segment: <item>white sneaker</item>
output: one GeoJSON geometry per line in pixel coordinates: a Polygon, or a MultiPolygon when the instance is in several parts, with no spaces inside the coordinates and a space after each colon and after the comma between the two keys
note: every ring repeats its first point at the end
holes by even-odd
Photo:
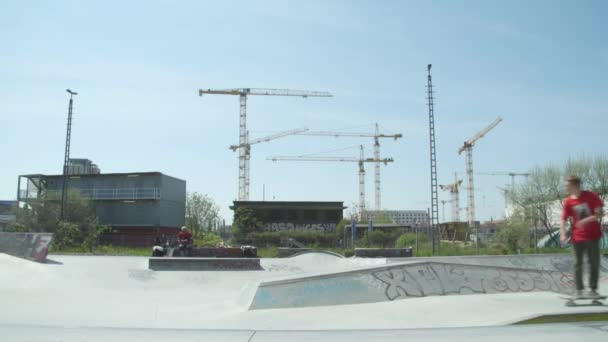
{"type": "Polygon", "coordinates": [[[582,290],[576,290],[574,294],[574,297],[577,298],[582,298],[584,295],[584,291],[582,290]]]}
{"type": "Polygon", "coordinates": [[[586,295],[589,297],[595,298],[600,297],[602,296],[595,290],[594,289],[590,289],[587,293],[586,295]]]}

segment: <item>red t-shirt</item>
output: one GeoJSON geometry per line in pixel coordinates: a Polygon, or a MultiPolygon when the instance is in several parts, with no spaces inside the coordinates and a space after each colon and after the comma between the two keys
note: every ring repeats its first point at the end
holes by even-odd
{"type": "Polygon", "coordinates": [[[186,230],[185,230],[178,232],[178,239],[181,240],[188,240],[192,238],[192,233],[186,230]]]}
{"type": "Polygon", "coordinates": [[[596,209],[604,206],[604,204],[601,198],[593,192],[589,191],[582,191],[579,197],[570,196],[564,200],[563,208],[562,219],[566,220],[572,216],[572,238],[573,242],[590,241],[600,239],[602,235],[601,228],[601,224],[597,221],[589,223],[586,227],[576,228],[576,224],[581,220],[594,214],[596,209]]]}

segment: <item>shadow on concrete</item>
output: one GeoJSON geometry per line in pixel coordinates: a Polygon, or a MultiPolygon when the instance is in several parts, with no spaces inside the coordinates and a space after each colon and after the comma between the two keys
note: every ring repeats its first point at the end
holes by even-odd
{"type": "Polygon", "coordinates": [[[48,259],[46,259],[44,263],[46,264],[57,265],[63,265],[63,263],[59,261],[48,259]]]}

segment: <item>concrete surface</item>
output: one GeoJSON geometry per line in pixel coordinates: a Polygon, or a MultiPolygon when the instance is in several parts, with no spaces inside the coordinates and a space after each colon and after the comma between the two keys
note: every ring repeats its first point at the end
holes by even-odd
{"type": "Polygon", "coordinates": [[[259,258],[206,258],[162,257],[153,257],[148,259],[148,267],[150,270],[161,271],[227,271],[231,270],[248,271],[257,271],[262,270],[259,258]]]}
{"type": "Polygon", "coordinates": [[[436,341],[465,342],[490,339],[494,342],[535,341],[567,342],[578,341],[594,342],[605,341],[608,336],[608,324],[546,324],[540,325],[468,328],[424,329],[372,330],[294,331],[226,330],[198,330],[152,329],[67,328],[44,327],[0,326],[0,335],[12,342],[44,342],[51,341],[74,342],[149,342],[162,341],[199,342],[203,341],[226,342],[259,342],[312,341],[351,342],[355,341],[370,342],[380,341],[385,342],[420,341],[431,342],[436,341]]]}
{"type": "Polygon", "coordinates": [[[52,263],[42,264],[0,254],[0,340],[13,341],[163,341],[171,340],[188,341],[314,341],[393,341],[407,338],[444,339],[448,336],[457,341],[487,334],[500,341],[503,336],[512,340],[518,334],[531,339],[550,338],[554,341],[577,334],[591,341],[598,338],[597,329],[570,327],[555,335],[555,325],[532,332],[520,330],[502,330],[502,325],[546,314],[593,312],[608,312],[608,307],[566,307],[557,294],[549,292],[490,294],[459,296],[436,296],[360,304],[264,310],[247,310],[259,282],[269,282],[277,280],[368,269],[374,266],[386,265],[386,259],[337,258],[330,255],[308,254],[286,259],[261,259],[262,271],[254,272],[227,271],[221,272],[189,271],[158,272],[147,269],[148,257],[48,256],[52,263]]]}

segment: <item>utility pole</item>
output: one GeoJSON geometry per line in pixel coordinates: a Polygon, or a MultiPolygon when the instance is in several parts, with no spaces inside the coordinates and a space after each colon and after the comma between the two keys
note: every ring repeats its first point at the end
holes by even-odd
{"type": "Polygon", "coordinates": [[[71,89],[65,89],[70,95],[68,111],[65,148],[63,170],[63,175],[61,199],[61,205],[60,218],[63,220],[65,217],[65,210],[67,206],[67,183],[69,178],[68,175],[69,160],[70,156],[71,136],[72,117],[73,111],[73,96],[78,95],[78,93],[70,90],[71,89]]]}
{"type": "Polygon", "coordinates": [[[438,194],[437,171],[436,152],[435,129],[434,114],[433,89],[431,73],[432,64],[427,64],[427,98],[428,104],[429,126],[430,154],[430,165],[431,187],[431,200],[430,221],[430,225],[432,237],[432,251],[434,255],[437,248],[438,253],[440,243],[438,243],[436,233],[435,231],[438,224],[439,207],[438,209],[438,194]]]}

